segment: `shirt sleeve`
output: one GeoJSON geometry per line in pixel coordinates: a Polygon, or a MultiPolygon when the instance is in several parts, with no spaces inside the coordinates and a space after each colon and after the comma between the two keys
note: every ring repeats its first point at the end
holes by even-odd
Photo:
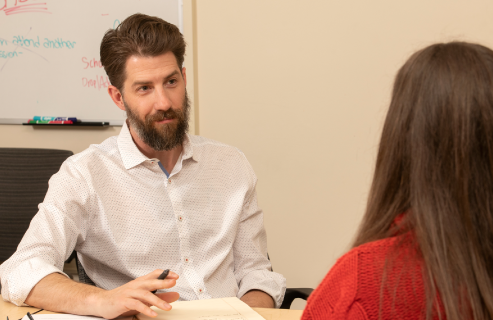
{"type": "Polygon", "coordinates": [[[236,297],[240,298],[250,290],[260,290],[268,294],[273,298],[276,308],[279,308],[283,300],[286,287],[286,279],[280,274],[272,271],[271,263],[268,258],[267,249],[267,238],[263,223],[263,212],[258,206],[255,188],[256,182],[256,178],[251,168],[248,164],[251,174],[251,188],[245,198],[242,215],[233,249],[234,253],[234,271],[236,279],[239,284],[239,290],[236,297]]]}
{"type": "Polygon", "coordinates": [[[44,200],[38,207],[39,211],[33,218],[15,253],[0,266],[1,293],[4,300],[9,301],[19,306],[25,306],[24,302],[33,287],[42,279],[52,273],[59,273],[67,276],[63,271],[64,261],[70,256],[78,241],[82,241],[85,237],[85,216],[87,211],[83,208],[90,202],[88,183],[82,178],[74,163],[69,159],[62,164],[60,171],[50,178],[48,191],[44,200]]]}
{"type": "Polygon", "coordinates": [[[354,249],[341,257],[328,273],[324,279],[317,288],[313,291],[308,300],[302,316],[302,320],[329,319],[340,320],[345,319],[366,320],[368,318],[363,308],[357,300],[358,286],[358,251],[354,249]]]}

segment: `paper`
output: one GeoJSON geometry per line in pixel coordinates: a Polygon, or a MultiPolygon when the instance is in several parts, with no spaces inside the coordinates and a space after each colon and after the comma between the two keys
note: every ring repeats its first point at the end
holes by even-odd
{"type": "MultiPolygon", "coordinates": [[[[180,301],[172,303],[172,311],[164,311],[155,307],[151,307],[158,315],[155,319],[141,314],[137,315],[138,320],[166,320],[170,319],[177,320],[266,320],[242,301],[235,297],[227,298],[187,301],[180,301]]],[[[83,316],[68,314],[37,314],[33,316],[34,320],[98,320],[103,318],[92,316],[83,316]]],[[[135,319],[132,317],[122,317],[117,320],[130,320],[135,319]]],[[[21,320],[29,320],[26,314],[21,320]]]]}
{"type": "MultiPolygon", "coordinates": [[[[68,314],[36,314],[31,316],[36,320],[94,320],[103,319],[103,318],[92,316],[84,316],[68,314]]],[[[134,318],[132,317],[123,317],[119,318],[116,319],[120,320],[131,320],[134,318]]],[[[22,320],[29,320],[28,316],[27,315],[22,318],[22,320]]]]}
{"type": "Polygon", "coordinates": [[[141,314],[137,315],[139,320],[166,320],[170,319],[177,320],[265,320],[261,316],[246,304],[234,296],[230,298],[226,298],[188,301],[180,301],[172,303],[172,311],[164,311],[155,307],[151,307],[158,315],[155,319],[141,314]]]}

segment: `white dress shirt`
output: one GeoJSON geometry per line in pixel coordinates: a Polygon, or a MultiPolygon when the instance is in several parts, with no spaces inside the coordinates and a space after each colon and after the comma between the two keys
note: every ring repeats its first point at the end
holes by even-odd
{"type": "Polygon", "coordinates": [[[168,178],[160,167],[159,160],[146,158],[137,148],[125,123],[120,134],[67,159],[58,173],[51,177],[47,194],[15,254],[0,266],[1,291],[3,299],[22,306],[30,291],[42,278],[52,273],[62,273],[64,262],[75,249],[88,276],[100,288],[113,289],[157,269],[170,269],[180,275],[177,285],[169,290],[179,292],[181,301],[235,296],[240,297],[250,290],[257,289],[272,295],[277,308],[282,302],[285,289],[285,279],[279,274],[271,271],[271,264],[267,257],[267,245],[262,212],[258,207],[255,188],[257,179],[244,154],[236,148],[201,137],[188,135],[183,144],[183,151],[168,178]]]}

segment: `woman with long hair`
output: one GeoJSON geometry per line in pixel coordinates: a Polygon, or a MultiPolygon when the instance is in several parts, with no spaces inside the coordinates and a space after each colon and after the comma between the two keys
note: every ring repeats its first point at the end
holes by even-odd
{"type": "Polygon", "coordinates": [[[493,319],[493,51],[481,45],[461,42],[432,45],[413,54],[397,74],[380,142],[373,181],[365,214],[351,251],[340,258],[310,297],[302,319],[473,319],[478,320],[493,319]]]}

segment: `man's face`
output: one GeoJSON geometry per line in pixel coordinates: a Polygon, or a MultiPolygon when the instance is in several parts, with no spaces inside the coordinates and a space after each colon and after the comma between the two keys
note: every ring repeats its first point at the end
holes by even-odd
{"type": "Polygon", "coordinates": [[[176,59],[172,53],[168,52],[160,56],[152,57],[133,56],[128,59],[126,65],[126,78],[124,85],[122,100],[126,111],[130,126],[137,134],[141,140],[156,151],[170,150],[182,143],[188,129],[189,111],[190,107],[186,91],[186,79],[185,68],[182,73],[177,64],[176,59]]]}

